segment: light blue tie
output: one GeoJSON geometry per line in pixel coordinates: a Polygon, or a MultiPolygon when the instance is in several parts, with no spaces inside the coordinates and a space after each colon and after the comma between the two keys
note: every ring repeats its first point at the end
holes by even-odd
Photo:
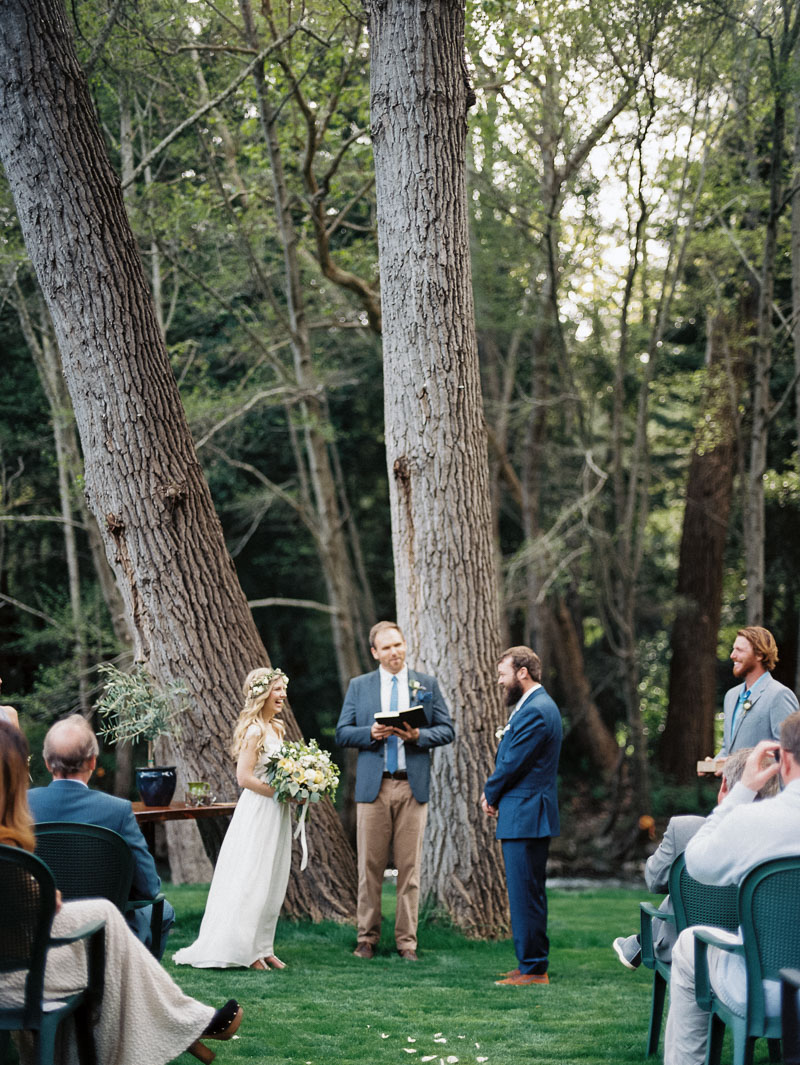
{"type": "MultiPolygon", "coordinates": [[[[387,772],[394,773],[398,770],[398,736],[392,735],[387,740],[387,756],[386,760],[387,772]]],[[[391,714],[397,714],[398,710],[398,681],[397,676],[393,676],[391,682],[391,688],[389,706],[389,710],[391,714]]]]}
{"type": "Polygon", "coordinates": [[[730,740],[733,741],[734,732],[737,719],[740,710],[744,704],[750,697],[751,690],[743,690],[740,694],[737,701],[731,721],[731,727],[730,740]]]}

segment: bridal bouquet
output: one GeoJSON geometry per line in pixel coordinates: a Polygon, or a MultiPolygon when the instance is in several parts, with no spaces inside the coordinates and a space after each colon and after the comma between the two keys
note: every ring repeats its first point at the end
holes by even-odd
{"type": "Polygon", "coordinates": [[[312,739],[307,743],[284,740],[279,749],[271,753],[263,753],[256,763],[255,774],[275,789],[274,797],[279,803],[294,800],[302,804],[299,822],[294,835],[301,838],[302,854],[301,870],[306,869],[308,857],[305,824],[310,803],[314,803],[326,796],[334,799],[339,782],[339,769],[331,760],[329,753],[320,749],[316,741],[312,739]]]}
{"type": "Polygon", "coordinates": [[[275,789],[275,799],[280,802],[294,800],[313,803],[325,796],[334,798],[339,782],[339,771],[327,752],[320,749],[316,741],[312,739],[307,743],[284,740],[279,749],[271,754],[263,753],[256,767],[256,775],[275,789]]]}

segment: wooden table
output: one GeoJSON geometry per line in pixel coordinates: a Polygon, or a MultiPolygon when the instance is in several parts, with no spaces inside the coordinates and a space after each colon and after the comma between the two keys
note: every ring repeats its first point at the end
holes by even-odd
{"type": "Polygon", "coordinates": [[[228,823],[228,819],[233,813],[237,805],[234,801],[195,806],[182,802],[173,802],[168,806],[152,807],[136,801],[132,806],[137,822],[141,827],[151,853],[154,851],[155,824],[175,820],[196,820],[204,846],[210,860],[215,863],[228,823]],[[218,820],[226,817],[225,821],[218,820]]]}

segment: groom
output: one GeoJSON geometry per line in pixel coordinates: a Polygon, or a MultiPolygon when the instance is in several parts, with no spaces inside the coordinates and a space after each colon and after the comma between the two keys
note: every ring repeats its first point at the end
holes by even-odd
{"type": "Polygon", "coordinates": [[[498,683],[504,692],[506,705],[513,708],[500,737],[495,769],[486,783],[480,802],[486,815],[497,818],[496,836],[502,843],[509,899],[514,946],[519,966],[495,983],[516,986],[550,983],[548,975],[547,901],[545,890],[546,864],[551,836],[560,834],[557,796],[557,774],[562,735],[561,713],[541,684],[541,661],[529,647],[517,646],[505,651],[498,662],[498,683]]]}
{"type": "Polygon", "coordinates": [[[372,959],[381,935],[381,882],[391,853],[398,872],[395,938],[399,954],[407,960],[417,961],[417,931],[421,853],[429,794],[430,749],[453,742],[454,728],[436,678],[409,670],[406,665],[406,642],[395,622],[381,621],[370,630],[370,649],[379,666],[374,672],[356,677],[349,684],[336,730],[336,744],[359,749],[356,778],[358,874],[359,878],[357,910],[358,940],[354,955],[366,959],[372,959]],[[423,707],[427,724],[414,729],[405,721],[402,728],[388,727],[375,721],[374,713],[401,711],[417,704],[423,707]]]}

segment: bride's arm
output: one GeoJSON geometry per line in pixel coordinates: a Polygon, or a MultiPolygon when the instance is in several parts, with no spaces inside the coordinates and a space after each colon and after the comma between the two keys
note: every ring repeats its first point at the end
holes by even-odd
{"type": "Polygon", "coordinates": [[[275,789],[255,776],[253,772],[257,758],[257,737],[253,736],[245,740],[239,754],[237,762],[237,781],[240,787],[247,788],[264,796],[271,797],[275,794],[275,789]]]}

